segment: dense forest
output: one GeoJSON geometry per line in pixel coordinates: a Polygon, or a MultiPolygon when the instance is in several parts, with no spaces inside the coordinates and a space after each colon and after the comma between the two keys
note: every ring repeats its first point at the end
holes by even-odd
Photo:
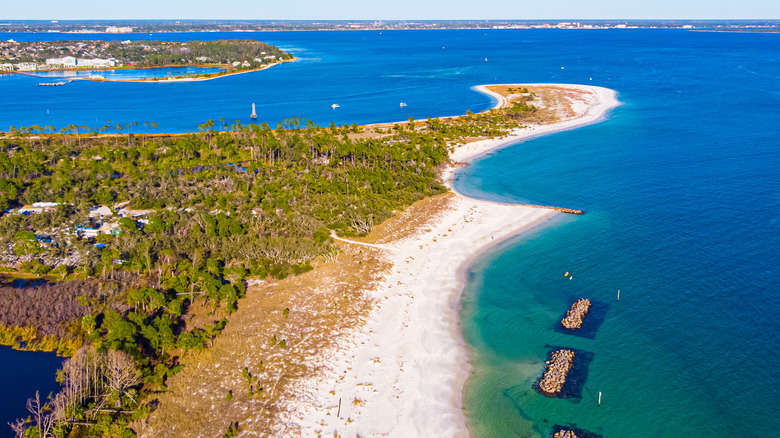
{"type": "Polygon", "coordinates": [[[177,357],[208,348],[228,322],[247,290],[247,278],[282,278],[310,270],[315,260],[331,260],[339,251],[330,238],[331,229],[342,235],[363,235],[399,210],[422,198],[446,191],[438,177],[451,149],[468,138],[503,135],[537,109],[523,102],[502,110],[468,115],[455,119],[402,123],[367,134],[358,125],[321,127],[299,119],[289,119],[275,127],[205,122],[197,135],[93,135],[25,134],[29,129],[17,129],[0,138],[0,208],[7,209],[0,220],[0,262],[6,277],[45,278],[50,284],[22,288],[0,287],[0,341],[17,348],[50,349],[71,356],[58,376],[63,389],[48,401],[38,396],[27,405],[33,415],[12,425],[20,436],[135,436],[128,424],[148,414],[157,392],[165,390],[166,379],[181,370],[177,357]]]}

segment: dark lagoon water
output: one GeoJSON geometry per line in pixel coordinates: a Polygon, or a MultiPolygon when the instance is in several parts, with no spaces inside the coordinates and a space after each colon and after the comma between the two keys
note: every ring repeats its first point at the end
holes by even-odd
{"type": "MultiPolygon", "coordinates": [[[[218,33],[131,35],[130,39],[177,39],[256,38],[292,52],[300,60],[264,71],[203,82],[170,84],[75,82],[62,87],[36,87],[40,79],[0,75],[0,118],[0,127],[40,124],[53,126],[156,121],[160,131],[193,131],[207,119],[247,122],[252,101],[257,104],[260,121],[275,123],[298,115],[322,124],[383,122],[488,109],[491,100],[471,90],[477,84],[551,82],[593,84],[616,89],[623,104],[600,124],[528,141],[476,162],[460,173],[456,188],[475,197],[565,206],[586,210],[584,217],[562,216],[543,228],[524,235],[475,262],[470,271],[461,314],[463,334],[471,350],[474,367],[465,392],[465,406],[475,437],[547,436],[556,424],[573,424],[606,437],[767,436],[780,429],[780,325],[775,313],[780,301],[775,281],[780,233],[780,35],[650,30],[561,31],[555,30],[218,33]],[[530,388],[541,374],[549,346],[565,346],[593,354],[578,398],[549,400],[530,388]],[[603,322],[592,337],[570,336],[555,328],[572,299],[584,296],[603,304],[603,322]],[[598,391],[604,393],[601,407],[597,406],[598,391]]],[[[91,35],[0,34],[1,39],[82,39],[91,35]]],[[[35,391],[0,393],[1,399],[17,398],[19,407],[35,391]]],[[[17,365],[0,357],[2,370],[17,365]]]]}
{"type": "Polygon", "coordinates": [[[57,391],[59,387],[56,381],[56,370],[61,367],[63,359],[51,353],[18,351],[14,350],[9,347],[0,347],[0,422],[0,437],[14,436],[7,423],[19,418],[25,418],[30,414],[26,409],[26,400],[34,396],[38,390],[43,400],[50,394],[57,391]]]}

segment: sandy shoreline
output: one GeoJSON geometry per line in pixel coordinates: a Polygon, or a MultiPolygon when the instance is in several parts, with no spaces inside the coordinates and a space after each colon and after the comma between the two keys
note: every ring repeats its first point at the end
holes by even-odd
{"type": "MultiPolygon", "coordinates": [[[[426,224],[415,236],[376,246],[394,266],[384,280],[372,293],[377,302],[365,325],[357,329],[331,351],[323,366],[326,371],[301,382],[295,398],[286,401],[288,415],[282,421],[300,432],[300,436],[341,436],[465,437],[470,434],[462,405],[462,393],[470,368],[466,347],[462,339],[459,320],[460,298],[465,282],[465,273],[474,260],[496,244],[549,220],[560,213],[522,206],[477,200],[453,191],[448,208],[426,224]]],[[[580,99],[571,106],[576,116],[557,123],[520,128],[503,138],[479,141],[458,147],[449,155],[454,162],[467,163],[493,150],[531,138],[594,123],[604,118],[608,110],[618,105],[615,91],[599,87],[552,84],[522,84],[527,87],[544,85],[578,91],[580,99]]],[[[476,90],[492,95],[498,107],[505,103],[504,98],[479,85],[476,90]]],[[[444,181],[451,189],[456,167],[449,167],[443,174],[444,181]]]]}

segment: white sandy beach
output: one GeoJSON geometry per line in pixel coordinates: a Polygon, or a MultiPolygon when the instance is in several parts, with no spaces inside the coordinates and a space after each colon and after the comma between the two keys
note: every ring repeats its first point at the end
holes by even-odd
{"type": "MultiPolygon", "coordinates": [[[[300,430],[300,436],[386,437],[467,437],[469,432],[462,405],[462,391],[469,372],[469,363],[458,320],[465,270],[473,259],[493,245],[559,215],[553,211],[477,200],[455,193],[447,210],[434,219],[415,236],[379,246],[394,266],[381,285],[372,292],[378,302],[364,327],[357,328],[329,353],[325,365],[326,371],[301,383],[295,400],[288,400],[286,424],[300,430]]],[[[581,91],[581,100],[570,105],[577,115],[554,124],[522,128],[501,139],[478,141],[458,148],[450,154],[453,161],[464,163],[490,151],[530,138],[597,122],[612,108],[618,105],[614,90],[591,86],[548,84],[526,84],[522,86],[551,86],[581,91]]],[[[448,168],[443,176],[450,188],[455,168],[448,168]]],[[[504,104],[504,97],[493,95],[499,105],[504,104]]],[[[478,91],[492,94],[484,85],[478,91]]]]}

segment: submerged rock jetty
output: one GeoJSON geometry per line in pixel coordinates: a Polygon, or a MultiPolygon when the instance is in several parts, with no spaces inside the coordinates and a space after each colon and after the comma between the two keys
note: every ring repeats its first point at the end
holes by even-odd
{"type": "Polygon", "coordinates": [[[580,438],[576,435],[574,431],[570,430],[561,430],[553,434],[553,438],[580,438]]]}
{"type": "Polygon", "coordinates": [[[588,313],[591,303],[589,299],[579,299],[572,304],[571,309],[567,313],[565,317],[561,320],[561,324],[564,328],[572,330],[577,330],[581,328],[586,314],[588,313]]]}
{"type": "Polygon", "coordinates": [[[565,349],[561,349],[553,352],[550,359],[547,363],[547,368],[538,386],[542,392],[549,395],[557,395],[562,389],[569,371],[572,367],[575,355],[573,351],[565,349]]]}
{"type": "Polygon", "coordinates": [[[560,207],[540,205],[528,204],[518,204],[522,206],[540,209],[547,209],[556,211],[562,213],[577,215],[583,215],[584,211],[580,210],[560,207]]]}

